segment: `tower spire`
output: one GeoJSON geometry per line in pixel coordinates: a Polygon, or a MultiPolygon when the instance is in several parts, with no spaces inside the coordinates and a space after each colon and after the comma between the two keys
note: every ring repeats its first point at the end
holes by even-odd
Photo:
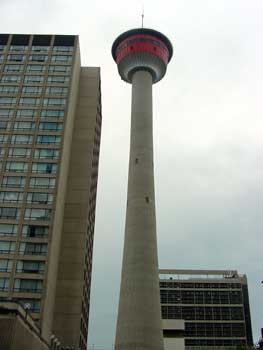
{"type": "Polygon", "coordinates": [[[144,25],[144,5],[142,5],[142,15],[141,13],[142,21],[142,29],[144,25]]]}

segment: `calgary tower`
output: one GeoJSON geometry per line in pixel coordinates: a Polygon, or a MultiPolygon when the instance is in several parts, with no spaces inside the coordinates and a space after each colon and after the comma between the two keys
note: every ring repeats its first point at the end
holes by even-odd
{"type": "Polygon", "coordinates": [[[152,85],[162,79],[166,72],[167,65],[173,54],[173,48],[167,37],[155,30],[143,28],[128,30],[116,38],[112,47],[112,55],[118,66],[118,72],[123,80],[132,84],[132,95],[130,149],[128,187],[125,234],[120,295],[115,345],[115,350],[159,350],[163,349],[159,284],[156,227],[154,181],[152,103],[152,85]]]}

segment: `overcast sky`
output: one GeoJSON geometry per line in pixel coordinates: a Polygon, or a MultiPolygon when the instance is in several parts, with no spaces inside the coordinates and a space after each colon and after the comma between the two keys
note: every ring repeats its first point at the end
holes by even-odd
{"type": "MultiPolygon", "coordinates": [[[[263,292],[262,252],[263,164],[263,123],[262,112],[263,50],[262,46],[263,26],[263,0],[144,0],[145,26],[159,30],[169,37],[174,46],[174,56],[168,68],[166,77],[154,87],[154,127],[155,173],[159,260],[160,268],[190,268],[237,269],[248,276],[251,310],[255,342],[263,325],[262,296],[263,292]]],[[[83,66],[101,66],[103,123],[102,134],[94,253],[89,336],[89,347],[111,349],[114,342],[122,253],[127,185],[129,141],[131,86],[121,81],[111,55],[111,45],[116,36],[126,30],[139,26],[142,1],[113,0],[109,1],[66,0],[0,0],[0,32],[35,33],[79,34],[83,66]]]]}

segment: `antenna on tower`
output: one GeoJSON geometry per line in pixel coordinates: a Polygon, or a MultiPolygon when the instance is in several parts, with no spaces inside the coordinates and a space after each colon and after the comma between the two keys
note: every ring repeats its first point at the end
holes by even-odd
{"type": "Polygon", "coordinates": [[[144,6],[142,3],[142,15],[141,13],[142,21],[142,27],[143,29],[144,21],[144,6]]]}

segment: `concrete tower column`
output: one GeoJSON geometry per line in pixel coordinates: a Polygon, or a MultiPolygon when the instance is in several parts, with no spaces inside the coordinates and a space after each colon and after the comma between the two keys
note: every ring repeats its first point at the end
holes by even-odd
{"type": "Polygon", "coordinates": [[[158,278],[158,266],[156,232],[153,157],[152,107],[152,77],[150,73],[145,71],[137,71],[132,78],[132,101],[131,124],[130,155],[128,189],[126,218],[125,239],[119,308],[116,337],[116,349],[162,349],[163,345],[161,321],[160,296],[158,278]]]}
{"type": "Polygon", "coordinates": [[[123,80],[132,84],[132,101],[129,170],[125,234],[120,294],[115,346],[115,350],[163,350],[163,342],[159,284],[157,248],[154,184],[153,147],[152,97],[152,84],[158,82],[165,74],[167,65],[172,55],[173,50],[169,40],[162,33],[149,29],[141,28],[128,31],[119,36],[115,41],[112,48],[112,54],[118,66],[119,73],[123,80]]]}

